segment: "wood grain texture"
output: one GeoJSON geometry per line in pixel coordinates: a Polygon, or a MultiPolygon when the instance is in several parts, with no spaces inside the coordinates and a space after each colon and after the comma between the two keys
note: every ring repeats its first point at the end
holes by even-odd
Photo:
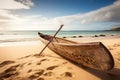
{"type": "MultiPolygon", "coordinates": [[[[99,70],[105,71],[107,70],[111,70],[114,66],[114,61],[112,56],[108,49],[100,42],[83,43],[79,43],[72,41],[71,41],[64,39],[56,37],[55,38],[51,43],[50,43],[48,47],[53,51],[58,54],[69,60],[70,60],[81,65],[85,65],[84,66],[99,70]]],[[[54,36],[47,35],[41,34],[43,33],[38,33],[40,37],[40,39],[43,43],[47,44],[51,38],[54,36]]]]}

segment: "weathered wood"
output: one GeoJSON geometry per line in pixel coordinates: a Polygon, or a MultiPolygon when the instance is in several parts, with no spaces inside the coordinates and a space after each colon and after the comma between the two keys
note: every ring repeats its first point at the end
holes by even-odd
{"type": "MultiPolygon", "coordinates": [[[[100,42],[83,43],[79,43],[75,42],[60,38],[56,37],[57,41],[54,38],[52,41],[48,46],[51,50],[67,59],[71,60],[72,61],[81,65],[85,65],[84,66],[99,70],[103,70],[103,71],[112,69],[114,66],[114,61],[112,56],[108,49],[100,42]]],[[[42,42],[46,44],[54,37],[49,35],[45,35],[41,33],[39,35],[42,42]]]]}
{"type": "MultiPolygon", "coordinates": [[[[39,54],[39,57],[45,49],[53,40],[57,34],[62,28],[64,25],[61,25],[59,29],[58,30],[54,35],[49,41],[46,45],[41,51],[39,54]]],[[[40,34],[39,31],[38,34],[40,34]]]]}

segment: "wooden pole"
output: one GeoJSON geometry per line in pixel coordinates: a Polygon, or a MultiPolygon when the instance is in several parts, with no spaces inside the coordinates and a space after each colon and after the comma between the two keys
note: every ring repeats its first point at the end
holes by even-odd
{"type": "Polygon", "coordinates": [[[57,31],[52,38],[41,51],[39,54],[39,57],[45,49],[53,40],[57,34],[62,28],[64,25],[61,25],[59,29],[57,31]]]}

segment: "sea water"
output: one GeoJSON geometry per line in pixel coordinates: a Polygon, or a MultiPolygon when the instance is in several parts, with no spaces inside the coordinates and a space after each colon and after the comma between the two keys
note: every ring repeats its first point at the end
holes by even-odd
{"type": "MultiPolygon", "coordinates": [[[[38,32],[40,32],[44,34],[53,35],[54,35],[56,31],[51,31],[48,30],[44,31],[4,31],[0,32],[0,43],[15,42],[21,42],[30,41],[34,41],[39,40],[38,32]]],[[[120,35],[120,31],[61,31],[56,35],[59,37],[65,37],[80,36],[87,36],[102,35],[120,35]]]]}

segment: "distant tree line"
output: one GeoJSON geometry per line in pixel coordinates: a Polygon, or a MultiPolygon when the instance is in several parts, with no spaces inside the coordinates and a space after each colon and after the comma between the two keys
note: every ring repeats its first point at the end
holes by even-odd
{"type": "Polygon", "coordinates": [[[118,28],[113,28],[110,30],[113,30],[120,31],[120,27],[116,27],[118,28]]]}

